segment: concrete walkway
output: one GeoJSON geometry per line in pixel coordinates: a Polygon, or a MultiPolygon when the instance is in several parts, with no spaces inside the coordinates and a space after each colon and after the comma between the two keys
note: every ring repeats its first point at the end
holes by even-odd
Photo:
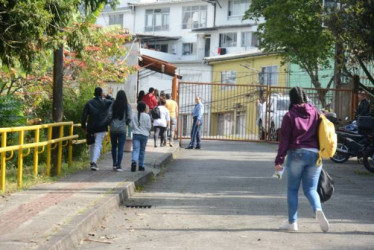
{"type": "Polygon", "coordinates": [[[112,170],[112,162],[110,153],[104,155],[102,160],[98,163],[100,170],[95,172],[88,169],[74,174],[53,183],[40,185],[31,189],[0,198],[0,249],[74,249],[81,238],[87,235],[93,226],[100,222],[102,218],[115,210],[123,201],[134,193],[136,184],[144,184],[160,172],[160,168],[169,161],[178,150],[178,146],[157,148],[152,147],[153,140],[149,140],[146,151],[146,172],[130,172],[131,153],[125,153],[122,165],[124,168],[124,172],[116,172],[112,170]]]}
{"type": "Polygon", "coordinates": [[[300,189],[299,200],[299,231],[295,233],[282,232],[277,229],[287,218],[286,189],[286,179],[279,180],[272,178],[277,145],[262,143],[247,143],[212,141],[208,142],[204,141],[202,150],[180,150],[178,158],[169,164],[164,174],[157,177],[155,181],[148,184],[125,203],[127,206],[110,215],[89,235],[83,237],[80,249],[98,250],[123,249],[139,250],[152,249],[199,249],[203,250],[218,249],[348,249],[374,249],[374,175],[370,173],[354,160],[344,164],[336,164],[327,159],[324,163],[324,168],[334,177],[336,190],[334,196],[322,206],[331,225],[328,233],[322,233],[318,223],[313,217],[313,211],[300,189]],[[153,208],[139,208],[150,204],[153,208]]]}

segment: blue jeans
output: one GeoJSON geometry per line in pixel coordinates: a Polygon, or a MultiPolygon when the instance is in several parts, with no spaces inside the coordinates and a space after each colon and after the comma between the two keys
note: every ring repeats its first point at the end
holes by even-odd
{"type": "Polygon", "coordinates": [[[133,143],[132,162],[138,163],[138,166],[144,166],[145,150],[148,139],[148,137],[143,135],[137,134],[133,134],[133,143]]]}
{"type": "Polygon", "coordinates": [[[316,166],[316,162],[318,157],[317,153],[303,149],[293,149],[288,151],[287,161],[286,162],[288,182],[287,189],[287,197],[288,207],[289,223],[297,222],[298,198],[298,193],[301,181],[302,183],[303,191],[305,195],[309,201],[314,211],[321,209],[321,205],[320,198],[317,192],[317,187],[320,174],[322,166],[316,166]]]}
{"type": "Polygon", "coordinates": [[[191,141],[189,145],[193,147],[195,143],[195,138],[196,140],[196,146],[200,146],[200,140],[201,142],[200,133],[200,128],[202,124],[200,123],[199,125],[195,124],[197,123],[197,117],[193,117],[193,123],[191,133],[191,141]]]}
{"type": "Polygon", "coordinates": [[[113,162],[113,166],[121,166],[121,164],[123,156],[124,146],[126,139],[126,133],[110,133],[110,136],[112,148],[111,149],[113,162]]]}

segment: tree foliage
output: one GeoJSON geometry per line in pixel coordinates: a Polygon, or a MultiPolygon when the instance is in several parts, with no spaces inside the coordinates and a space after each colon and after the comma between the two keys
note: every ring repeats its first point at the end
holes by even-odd
{"type": "MultiPolygon", "coordinates": [[[[278,0],[253,0],[249,10],[246,11],[244,19],[249,19],[258,20],[263,17],[266,21],[259,24],[257,34],[260,40],[259,47],[266,52],[273,53],[278,53],[282,58],[283,63],[293,63],[297,64],[308,73],[315,88],[321,88],[318,71],[322,67],[327,67],[332,54],[332,46],[334,40],[331,33],[322,27],[322,6],[318,1],[310,0],[290,0],[286,1],[278,0]]],[[[323,104],[325,103],[325,92],[320,91],[320,99],[323,104]]]]}

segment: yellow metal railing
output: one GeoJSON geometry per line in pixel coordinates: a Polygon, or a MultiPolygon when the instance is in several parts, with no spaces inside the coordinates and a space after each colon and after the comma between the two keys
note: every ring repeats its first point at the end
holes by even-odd
{"type": "Polygon", "coordinates": [[[78,140],[78,135],[74,135],[74,127],[80,127],[80,124],[73,124],[73,122],[61,122],[59,123],[55,123],[39,125],[18,127],[0,128],[1,142],[0,152],[1,156],[0,167],[0,187],[3,193],[5,192],[6,176],[6,162],[14,157],[14,151],[18,151],[17,172],[17,185],[20,189],[22,187],[23,171],[23,158],[29,155],[33,148],[33,175],[36,177],[38,173],[39,155],[45,151],[45,147],[47,148],[46,165],[46,174],[50,176],[51,164],[51,151],[57,148],[57,175],[61,174],[62,154],[62,148],[68,146],[68,166],[72,166],[73,145],[84,143],[87,140],[78,140]],[[18,133],[18,145],[7,145],[7,138],[10,133],[18,133]],[[25,142],[25,132],[28,131],[34,132],[33,142],[25,142]],[[54,127],[58,127],[59,131],[58,138],[52,139],[52,131],[54,127]],[[41,141],[40,135],[42,130],[47,129],[47,140],[41,141]],[[68,127],[68,135],[64,137],[64,129],[68,127]],[[23,151],[27,149],[27,153],[23,151]],[[10,153],[9,157],[6,153],[10,153]]]}

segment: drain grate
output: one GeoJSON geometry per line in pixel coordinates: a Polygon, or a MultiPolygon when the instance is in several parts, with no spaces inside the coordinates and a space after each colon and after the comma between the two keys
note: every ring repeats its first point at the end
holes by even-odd
{"type": "Polygon", "coordinates": [[[130,205],[123,205],[127,208],[138,208],[143,209],[150,208],[153,206],[151,205],[136,205],[132,204],[130,205]]]}

